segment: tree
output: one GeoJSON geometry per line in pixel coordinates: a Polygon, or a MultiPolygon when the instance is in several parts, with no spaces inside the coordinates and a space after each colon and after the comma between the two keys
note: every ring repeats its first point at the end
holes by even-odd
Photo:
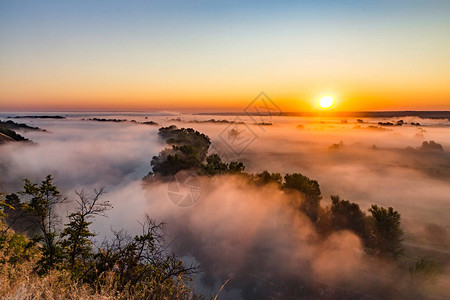
{"type": "Polygon", "coordinates": [[[89,225],[93,222],[88,220],[96,216],[105,216],[105,212],[111,208],[109,201],[100,201],[100,197],[105,190],[101,189],[99,191],[95,191],[95,195],[91,198],[84,191],[76,192],[79,199],[76,200],[78,207],[77,211],[68,216],[70,222],[66,224],[64,229],[60,235],[62,239],[61,243],[63,255],[67,261],[69,269],[75,272],[79,269],[79,265],[83,265],[92,253],[92,244],[91,237],[96,235],[89,230],[89,225]]]}
{"type": "Polygon", "coordinates": [[[228,167],[227,163],[222,162],[222,161],[221,157],[217,154],[215,153],[210,155],[206,157],[206,162],[203,166],[203,169],[206,175],[212,175],[223,174],[227,172],[228,171],[228,167]]]}
{"type": "Polygon", "coordinates": [[[283,180],[283,179],[280,173],[270,173],[266,170],[265,170],[260,173],[255,174],[257,175],[252,176],[253,182],[258,185],[265,185],[270,183],[274,183],[281,187],[283,180]]]}
{"type": "Polygon", "coordinates": [[[5,196],[4,200],[0,199],[0,207],[2,207],[2,210],[0,210],[0,218],[3,218],[5,221],[4,228],[2,231],[3,234],[11,228],[15,230],[19,229],[23,229],[21,225],[26,224],[26,212],[22,208],[22,204],[17,194],[12,193],[5,196]],[[18,224],[20,226],[14,226],[18,224]]]}
{"type": "Polygon", "coordinates": [[[39,228],[41,235],[35,237],[35,241],[43,242],[43,256],[39,263],[45,273],[56,264],[61,259],[61,250],[56,240],[57,234],[57,228],[58,218],[55,212],[55,206],[62,203],[66,202],[66,197],[63,197],[55,185],[53,185],[53,177],[49,174],[40,184],[32,183],[27,179],[25,179],[24,190],[20,193],[25,196],[31,197],[29,203],[24,204],[24,208],[32,214],[30,220],[39,228]]]}
{"type": "Polygon", "coordinates": [[[433,281],[437,279],[442,273],[442,266],[436,261],[429,259],[425,257],[419,257],[417,260],[409,264],[409,271],[414,280],[419,281],[433,281]]]}
{"type": "Polygon", "coordinates": [[[369,210],[372,216],[372,225],[371,236],[372,248],[375,252],[376,255],[393,258],[398,258],[403,252],[402,240],[403,232],[400,227],[401,221],[401,215],[391,207],[387,209],[373,204],[369,210]]]}
{"type": "Polygon", "coordinates": [[[443,147],[441,144],[434,142],[436,141],[430,140],[432,141],[424,141],[420,147],[417,149],[424,151],[440,151],[440,152],[444,151],[443,147]]]}
{"type": "Polygon", "coordinates": [[[154,175],[168,176],[172,176],[181,170],[197,170],[201,169],[211,143],[209,137],[191,128],[183,128],[179,129],[173,125],[168,127],[163,127],[159,129],[158,135],[165,140],[167,144],[172,146],[171,148],[167,148],[160,152],[159,156],[154,156],[151,161],[152,171],[147,177],[154,175]]]}
{"type": "Polygon", "coordinates": [[[350,230],[357,234],[365,241],[367,237],[365,218],[366,218],[364,214],[360,209],[359,205],[342,199],[338,196],[331,196],[332,204],[330,208],[333,228],[335,230],[341,230],[345,229],[350,230]]]}
{"type": "Polygon", "coordinates": [[[228,168],[228,173],[233,174],[238,174],[243,173],[244,169],[245,171],[245,165],[241,162],[233,161],[229,163],[228,168]]]}
{"type": "Polygon", "coordinates": [[[301,174],[297,173],[291,174],[285,174],[283,188],[289,190],[289,189],[298,191],[304,195],[304,200],[300,205],[300,209],[315,223],[318,218],[318,213],[320,205],[321,195],[320,187],[317,181],[309,178],[301,174]]]}

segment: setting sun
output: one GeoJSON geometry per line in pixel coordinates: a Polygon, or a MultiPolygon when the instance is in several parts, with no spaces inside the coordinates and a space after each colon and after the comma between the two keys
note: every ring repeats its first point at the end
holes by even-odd
{"type": "Polygon", "coordinates": [[[318,106],[323,109],[325,109],[329,108],[333,106],[335,101],[334,102],[334,98],[331,96],[324,96],[320,98],[318,102],[318,106]]]}

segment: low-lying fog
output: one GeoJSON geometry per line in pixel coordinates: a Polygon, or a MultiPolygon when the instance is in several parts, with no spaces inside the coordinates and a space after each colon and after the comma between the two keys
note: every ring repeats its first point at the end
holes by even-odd
{"type": "MultiPolygon", "coordinates": [[[[245,295],[246,277],[260,277],[273,283],[274,275],[297,273],[299,277],[335,285],[362,293],[380,284],[380,280],[388,281],[389,267],[374,273],[375,262],[361,260],[362,247],[357,237],[349,232],[336,233],[323,242],[313,243],[315,232],[308,220],[286,208],[279,192],[271,186],[256,190],[230,177],[222,177],[214,181],[202,179],[202,193],[198,204],[190,208],[179,208],[169,200],[166,183],[155,184],[144,190],[141,180],[151,169],[149,160],[166,146],[157,138],[158,128],[174,124],[180,127],[191,127],[209,136],[212,141],[212,150],[220,153],[225,160],[239,160],[245,163],[247,172],[271,171],[283,174],[297,172],[319,181],[323,196],[323,205],[328,204],[330,195],[338,195],[347,200],[358,203],[365,212],[373,204],[393,207],[401,213],[408,255],[432,257],[448,267],[450,255],[450,133],[450,121],[407,117],[402,119],[407,125],[378,128],[378,122],[395,122],[400,119],[347,119],[284,117],[263,117],[257,120],[241,116],[203,116],[171,113],[155,115],[143,114],[101,115],[100,114],[69,114],[67,119],[15,119],[13,121],[43,128],[48,132],[29,131],[20,133],[37,144],[10,143],[0,146],[0,192],[14,192],[20,190],[24,177],[39,183],[47,174],[53,174],[61,191],[73,198],[76,190],[106,187],[107,197],[114,207],[108,214],[109,218],[96,218],[94,225],[99,240],[113,229],[125,228],[131,233],[137,232],[145,213],[159,221],[166,222],[173,250],[190,261],[193,255],[207,276],[196,284],[213,295],[225,280],[232,278],[221,297],[237,298],[237,289],[245,295]],[[158,126],[127,122],[100,122],[80,119],[93,117],[134,120],[138,122],[155,121],[158,126]],[[444,151],[425,151],[418,149],[425,140],[442,144],[444,151]],[[234,121],[238,123],[202,122],[210,119],[234,121]],[[409,124],[420,122],[420,126],[409,124]]],[[[436,293],[447,297],[449,280],[444,276],[436,293]]],[[[63,215],[72,209],[70,205],[61,208],[63,215]]]]}

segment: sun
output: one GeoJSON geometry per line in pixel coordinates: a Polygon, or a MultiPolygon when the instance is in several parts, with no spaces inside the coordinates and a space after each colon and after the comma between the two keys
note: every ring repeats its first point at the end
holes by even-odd
{"type": "Polygon", "coordinates": [[[327,109],[333,106],[335,101],[333,97],[331,96],[324,96],[320,98],[318,102],[318,106],[323,109],[327,109]]]}

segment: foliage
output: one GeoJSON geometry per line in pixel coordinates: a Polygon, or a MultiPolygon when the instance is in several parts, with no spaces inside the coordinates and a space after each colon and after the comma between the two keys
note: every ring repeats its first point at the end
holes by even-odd
{"type": "Polygon", "coordinates": [[[432,141],[424,141],[420,147],[417,149],[424,151],[444,151],[443,147],[441,144],[434,142],[436,141],[430,140],[432,141]]]}
{"type": "Polygon", "coordinates": [[[299,192],[304,195],[304,201],[301,202],[300,206],[300,210],[304,212],[314,223],[318,220],[318,214],[320,205],[321,195],[320,187],[317,181],[309,178],[299,173],[295,173],[291,174],[285,174],[284,179],[283,188],[286,190],[295,190],[299,192]]]}
{"type": "MultiPolygon", "coordinates": [[[[20,264],[30,260],[38,255],[39,249],[34,242],[30,240],[24,236],[15,232],[5,231],[0,237],[0,251],[3,255],[0,255],[0,265],[7,263],[14,265],[20,264]]],[[[0,221],[0,227],[5,225],[0,221]]]]}
{"type": "Polygon", "coordinates": [[[151,162],[151,165],[153,169],[153,174],[157,174],[163,176],[170,176],[175,175],[178,171],[183,170],[199,169],[206,157],[209,147],[211,143],[209,137],[196,131],[191,128],[183,128],[179,129],[173,125],[168,127],[163,127],[159,129],[159,136],[165,140],[167,144],[171,145],[173,149],[167,148],[161,152],[158,156],[154,156],[151,162]]]}
{"type": "Polygon", "coordinates": [[[210,176],[224,174],[239,174],[244,172],[245,168],[244,163],[233,161],[229,163],[222,162],[222,160],[218,154],[207,155],[211,143],[209,137],[196,131],[191,128],[183,128],[179,129],[174,125],[170,126],[160,128],[158,134],[166,143],[172,146],[172,148],[167,148],[160,152],[159,156],[154,156],[151,161],[152,171],[144,179],[150,178],[154,175],[165,177],[174,175],[181,170],[187,170],[194,171],[198,173],[210,176]]]}
{"type": "Polygon", "coordinates": [[[59,234],[57,218],[53,206],[67,201],[53,183],[53,179],[49,174],[40,185],[25,179],[24,190],[19,193],[27,199],[23,204],[17,194],[10,194],[1,202],[4,207],[22,209],[29,214],[27,220],[37,225],[41,232],[40,236],[30,240],[23,235],[16,233],[0,221],[0,228],[3,233],[0,237],[0,297],[15,293],[26,294],[29,299],[45,299],[52,298],[65,299],[94,298],[103,297],[120,299],[199,299],[190,290],[188,286],[192,276],[198,272],[195,266],[185,267],[181,260],[167,251],[163,224],[157,224],[148,217],[142,225],[142,234],[131,237],[123,231],[115,232],[113,240],[105,241],[97,250],[92,240],[95,235],[89,228],[95,216],[105,216],[106,212],[111,206],[108,201],[100,200],[103,190],[95,191],[92,197],[83,191],[77,192],[77,210],[68,215],[68,222],[59,234]]]}
{"type": "Polygon", "coordinates": [[[252,180],[254,184],[259,185],[264,185],[272,183],[274,183],[279,187],[281,187],[283,183],[283,178],[280,173],[270,173],[266,170],[265,170],[260,173],[258,173],[252,176],[252,180]]]}
{"type": "Polygon", "coordinates": [[[83,191],[77,193],[79,199],[77,200],[78,208],[76,212],[72,213],[68,216],[70,222],[69,222],[61,233],[62,240],[60,244],[62,248],[63,256],[67,261],[68,268],[75,273],[85,264],[92,254],[92,243],[91,238],[95,236],[95,234],[89,231],[89,226],[92,222],[88,220],[96,216],[105,216],[105,212],[112,207],[111,206],[108,201],[101,201],[100,197],[103,193],[103,189],[95,191],[95,195],[92,199],[83,191]]]}
{"type": "Polygon", "coordinates": [[[3,194],[0,194],[0,218],[3,218],[7,216],[5,209],[12,209],[13,207],[8,204],[3,198],[3,194]]]}
{"type": "Polygon", "coordinates": [[[203,167],[204,173],[207,175],[215,175],[224,174],[228,172],[228,164],[222,162],[221,157],[217,154],[211,154],[206,158],[206,162],[203,167]]]}
{"type": "Polygon", "coordinates": [[[341,230],[349,230],[360,237],[368,254],[374,255],[390,259],[398,259],[403,253],[402,239],[403,233],[400,220],[401,218],[400,214],[391,207],[387,208],[372,205],[369,211],[372,214],[368,217],[360,208],[358,204],[342,199],[338,196],[331,196],[332,203],[330,207],[325,209],[320,209],[320,220],[316,225],[319,232],[325,236],[333,232],[341,230]]]}
{"type": "Polygon", "coordinates": [[[245,165],[241,162],[233,161],[229,163],[228,168],[228,173],[233,174],[238,174],[243,173],[244,169],[245,171],[245,165]]]}
{"type": "Polygon", "coordinates": [[[57,262],[61,259],[61,250],[57,243],[57,224],[59,220],[55,212],[55,206],[62,203],[66,202],[66,198],[62,196],[58,189],[53,183],[53,177],[49,174],[40,184],[32,183],[27,179],[25,179],[24,190],[20,193],[23,195],[31,198],[28,204],[24,204],[24,209],[31,213],[32,217],[29,219],[41,230],[41,235],[36,235],[34,240],[38,242],[43,241],[43,254],[40,263],[43,273],[54,267],[57,262]]]}
{"type": "Polygon", "coordinates": [[[0,239],[0,299],[105,299],[201,299],[187,288],[187,282],[178,277],[172,279],[171,284],[157,284],[155,280],[150,284],[140,281],[135,285],[128,285],[124,288],[119,289],[116,281],[118,270],[113,270],[102,273],[91,282],[84,282],[73,275],[70,269],[52,269],[41,275],[35,272],[41,253],[42,249],[22,235],[13,232],[9,232],[0,239]]]}
{"type": "Polygon", "coordinates": [[[409,265],[409,271],[413,278],[417,280],[424,281],[433,281],[437,279],[441,274],[443,270],[441,265],[437,262],[429,259],[425,257],[420,257],[415,261],[409,265]]]}
{"type": "Polygon", "coordinates": [[[363,240],[367,239],[366,224],[366,218],[365,214],[361,211],[358,204],[347,201],[342,199],[338,196],[331,196],[332,204],[330,209],[332,222],[333,230],[337,231],[346,229],[352,231],[362,238],[363,240]]]}
{"type": "Polygon", "coordinates": [[[225,174],[238,174],[243,173],[245,169],[245,165],[241,162],[232,161],[228,164],[222,161],[219,155],[214,153],[210,155],[206,158],[206,163],[202,165],[202,173],[206,175],[211,176],[225,174]]]}
{"type": "Polygon", "coordinates": [[[369,210],[372,216],[371,236],[372,248],[376,255],[392,258],[398,258],[403,252],[402,240],[403,232],[400,226],[401,215],[391,207],[387,209],[373,204],[369,210]]]}
{"type": "Polygon", "coordinates": [[[114,232],[115,238],[110,242],[104,242],[98,253],[94,256],[93,267],[89,268],[86,272],[85,278],[92,282],[97,282],[97,278],[101,278],[101,274],[114,274],[114,282],[118,291],[140,288],[147,299],[147,293],[168,289],[168,291],[175,291],[180,283],[189,281],[191,276],[198,271],[196,267],[185,267],[182,261],[178,259],[175,255],[167,253],[167,246],[165,243],[165,234],[163,230],[163,224],[157,224],[147,216],[146,222],[142,224],[142,233],[132,238],[123,231],[114,232]]]}

